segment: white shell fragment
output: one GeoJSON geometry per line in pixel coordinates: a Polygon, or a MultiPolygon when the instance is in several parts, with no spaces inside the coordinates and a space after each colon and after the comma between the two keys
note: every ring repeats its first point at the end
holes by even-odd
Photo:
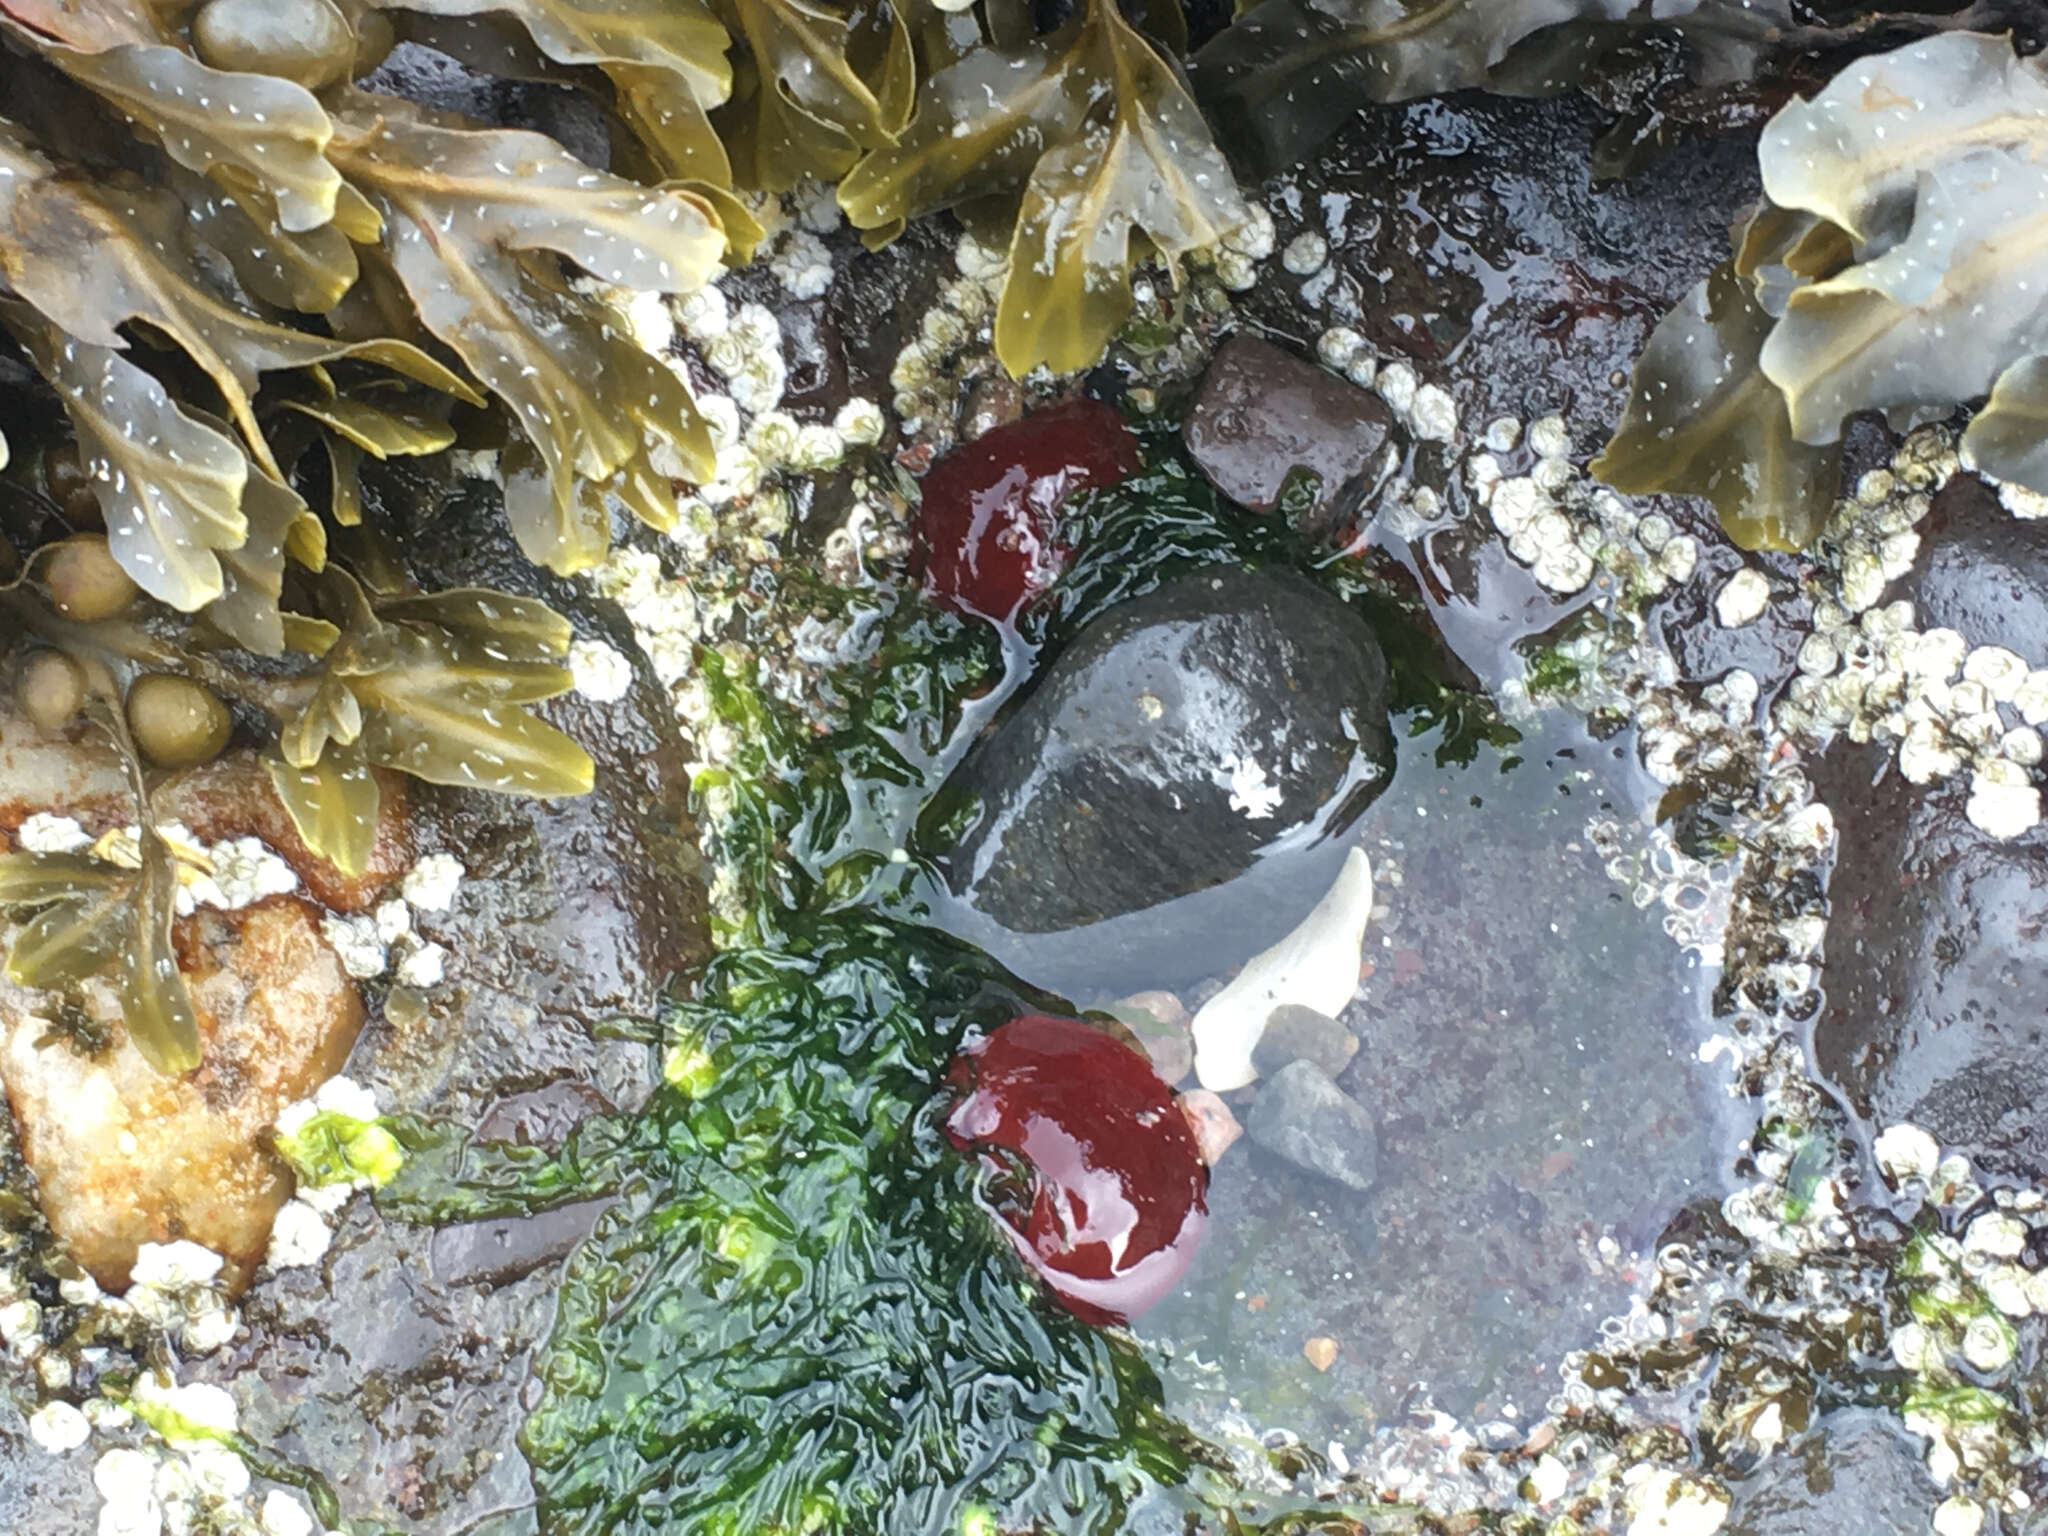
{"type": "Polygon", "coordinates": [[[1331,889],[1300,924],[1276,944],[1247,961],[1239,975],[1199,1010],[1192,1023],[1197,1078],[1205,1089],[1222,1091],[1244,1086],[1257,1076],[1251,1057],[1273,1010],[1285,1004],[1298,1004],[1334,1017],[1351,1001],[1357,987],[1363,938],[1374,900],[1373,876],[1364,851],[1353,847],[1331,889]]]}

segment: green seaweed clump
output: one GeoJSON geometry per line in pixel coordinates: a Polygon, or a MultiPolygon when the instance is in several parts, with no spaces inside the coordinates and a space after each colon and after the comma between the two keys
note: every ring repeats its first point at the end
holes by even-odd
{"type": "Polygon", "coordinates": [[[928,931],[847,912],[791,924],[777,950],[729,950],[714,963],[703,1005],[683,1008],[669,1024],[707,1064],[687,1087],[671,1085],[581,1166],[581,1179],[621,1193],[567,1269],[554,1334],[537,1371],[546,1391],[523,1431],[548,1536],[630,1536],[651,1531],[955,1533],[981,1509],[1003,1530],[1118,1531],[1139,1498],[1185,1500],[1193,1443],[1161,1409],[1159,1385],[1126,1334],[1095,1330],[1035,1300],[1035,1288],[984,1213],[983,1174],[947,1144],[934,1087],[966,1029],[992,1027],[1031,1004],[980,955],[928,931]]]}

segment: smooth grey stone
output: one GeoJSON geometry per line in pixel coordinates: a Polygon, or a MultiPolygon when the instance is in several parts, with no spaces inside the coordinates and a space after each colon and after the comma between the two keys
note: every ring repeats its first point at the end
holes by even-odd
{"type": "Polygon", "coordinates": [[[1263,1082],[1245,1123],[1251,1141],[1298,1167],[1361,1192],[1369,1190],[1377,1179],[1378,1137],[1369,1113],[1335,1085],[1327,1073],[1310,1060],[1295,1060],[1263,1082]]]}

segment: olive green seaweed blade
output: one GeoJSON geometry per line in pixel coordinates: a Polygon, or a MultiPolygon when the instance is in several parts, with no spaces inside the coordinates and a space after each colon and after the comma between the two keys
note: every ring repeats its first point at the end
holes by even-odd
{"type": "Polygon", "coordinates": [[[1594,475],[1618,490],[1633,494],[1672,492],[1706,496],[1713,502],[1729,535],[1744,548],[1797,549],[1817,538],[1831,511],[1839,485],[1839,454],[1835,448],[1809,445],[1794,438],[1784,398],[1758,366],[1758,355],[1773,321],[1729,263],[1724,263],[1658,324],[1637,364],[1621,424],[1591,468],[1594,475]]]}
{"type": "Polygon", "coordinates": [[[1761,368],[1785,395],[1795,433],[1809,443],[1835,440],[1846,417],[1860,410],[1944,409],[1986,393],[2010,363],[2048,350],[2048,161],[2036,162],[2005,151],[1979,151],[1918,173],[1911,226],[1896,242],[1828,279],[1795,289],[1760,355],[1761,368]]]}
{"type": "Polygon", "coordinates": [[[364,400],[344,396],[328,400],[291,400],[283,402],[287,408],[308,416],[358,448],[381,460],[396,456],[431,455],[455,444],[456,433],[448,423],[423,411],[401,406],[376,405],[364,400]]]}
{"type": "Polygon", "coordinates": [[[38,988],[70,987],[111,970],[124,1021],[137,1048],[156,1069],[169,1074],[188,1070],[199,1061],[198,1027],[188,990],[176,962],[169,937],[178,880],[169,851],[150,825],[143,826],[138,840],[141,870],[131,871],[81,856],[25,853],[0,854],[0,909],[27,917],[8,950],[6,974],[20,985],[38,988]]]}
{"type": "Polygon", "coordinates": [[[494,13],[514,17],[548,57],[569,65],[634,66],[636,83],[658,76],[686,102],[701,110],[721,104],[732,92],[732,69],[726,55],[730,45],[726,28],[702,0],[404,0],[403,9],[441,17],[471,17],[494,13]]]}
{"type": "MultiPolygon", "coordinates": [[[[377,606],[378,617],[391,622],[431,623],[480,647],[489,647],[490,658],[500,664],[547,661],[567,656],[574,632],[567,618],[540,600],[483,588],[457,588],[426,594],[381,600],[377,606]]],[[[552,691],[561,692],[567,685],[566,681],[552,691]]]]}
{"type": "Polygon", "coordinates": [[[865,14],[802,0],[727,0],[725,9],[732,32],[745,43],[752,62],[752,90],[725,107],[719,120],[741,180],[758,191],[785,192],[807,176],[833,180],[848,170],[861,153],[892,145],[909,121],[912,103],[909,36],[900,7],[887,6],[880,22],[887,30],[881,58],[870,61],[855,57],[865,14]]]}
{"type": "Polygon", "coordinates": [[[132,937],[132,917],[124,890],[70,898],[46,907],[24,925],[15,939],[7,960],[7,976],[21,985],[40,989],[68,986],[105,971],[132,937]]]}
{"type": "Polygon", "coordinates": [[[1971,422],[1961,441],[1963,464],[2002,480],[2015,482],[2048,495],[2048,356],[2037,355],[2017,361],[1998,378],[1988,401],[1971,422]]]}
{"type": "Polygon", "coordinates": [[[134,5],[131,0],[6,0],[0,11],[38,33],[85,51],[99,51],[122,43],[153,44],[165,40],[150,7],[134,5]]]}
{"type": "Polygon", "coordinates": [[[265,765],[277,793],[307,847],[346,875],[355,876],[366,868],[375,844],[380,793],[374,775],[359,755],[345,748],[330,749],[312,767],[296,767],[280,758],[266,759],[265,765]]]}
{"type": "Polygon", "coordinates": [[[255,396],[265,371],[308,368],[347,357],[376,362],[445,392],[481,403],[471,386],[415,347],[386,337],[351,343],[272,323],[230,299],[205,275],[189,240],[190,217],[182,201],[167,192],[125,185],[97,185],[66,177],[42,176],[17,189],[0,213],[0,267],[18,296],[73,338],[117,351],[129,346],[119,327],[138,319],[175,342],[218,388],[252,458],[274,478],[283,476],[256,416],[255,396]]]}
{"type": "Polygon", "coordinates": [[[995,322],[995,348],[1006,369],[1019,376],[1042,364],[1059,373],[1092,367],[1132,311],[1133,238],[1141,233],[1166,261],[1212,245],[1250,218],[1227,163],[1211,141],[1199,113],[1165,62],[1112,11],[1102,24],[1111,36],[1118,90],[1111,119],[1041,157],[1028,183],[1011,243],[1010,268],[995,322]]]}
{"type": "Polygon", "coordinates": [[[214,70],[175,46],[125,44],[90,53],[43,42],[42,54],[80,83],[105,98],[157,139],[171,159],[187,169],[254,187],[273,205],[283,230],[298,234],[323,226],[333,218],[343,189],[340,173],[324,154],[334,128],[320,102],[301,86],[275,76],[214,70]]]}
{"type": "Polygon", "coordinates": [[[63,401],[77,435],[79,453],[104,513],[109,545],[117,561],[144,590],[175,608],[192,612],[221,597],[226,583],[218,553],[239,548],[249,533],[241,502],[250,465],[236,441],[182,411],[157,379],[114,350],[71,340],[15,306],[0,311],[63,401]]]}
{"type": "Polygon", "coordinates": [[[2039,59],[2020,59],[2006,36],[1952,31],[1851,64],[1815,96],[1782,109],[1765,128],[1758,146],[1766,195],[1780,207],[1810,210],[1867,242],[1893,238],[1911,207],[1919,171],[1949,158],[1993,147],[2048,146],[2048,73],[2039,59]]]}
{"type": "Polygon", "coordinates": [[[304,232],[291,233],[259,205],[255,213],[239,204],[235,196],[199,176],[180,170],[172,179],[190,219],[195,239],[228,259],[241,283],[252,297],[280,309],[320,315],[334,308],[356,281],[361,270],[353,243],[332,222],[304,232]]]}
{"type": "Polygon", "coordinates": [[[316,557],[301,563],[316,566],[324,560],[325,533],[322,525],[293,488],[251,465],[244,487],[241,505],[249,532],[241,545],[218,555],[223,575],[223,593],[205,611],[207,619],[245,649],[263,656],[280,656],[285,648],[285,626],[280,604],[288,548],[316,557]]]}
{"type": "Polygon", "coordinates": [[[417,120],[404,103],[369,97],[356,110],[334,155],[366,192],[381,198],[415,222],[430,222],[445,241],[491,245],[504,250],[549,250],[568,257],[601,281],[643,291],[682,293],[699,288],[717,268],[724,247],[715,217],[701,199],[683,190],[647,187],[591,168],[547,136],[525,130],[460,128],[417,120]]]}
{"type": "MultiPolygon", "coordinates": [[[[725,236],[705,199],[674,187],[650,188],[593,170],[541,135],[515,131],[454,129],[410,120],[402,103],[392,103],[373,119],[359,108],[337,153],[382,207],[386,256],[422,320],[509,408],[540,463],[513,471],[524,449],[508,456],[507,508],[515,534],[528,557],[564,575],[601,560],[610,537],[603,501],[591,512],[594,488],[647,461],[650,438],[669,445],[687,476],[708,479],[714,465],[708,427],[681,377],[638,347],[610,311],[562,282],[551,256],[565,256],[604,282],[645,291],[687,292],[704,282],[722,259],[725,236]]],[[[627,499],[635,514],[657,524],[675,514],[664,492],[627,499]]]]}
{"type": "Polygon", "coordinates": [[[134,922],[132,939],[117,954],[114,974],[125,1024],[136,1049],[160,1072],[170,1076],[190,1070],[201,1062],[199,1031],[190,993],[178,966],[171,938],[178,879],[169,850],[152,826],[144,825],[138,842],[142,866],[133,892],[134,922]]]}
{"type": "Polygon", "coordinates": [[[841,181],[837,199],[855,228],[877,231],[981,195],[1012,191],[1024,185],[1045,145],[1067,139],[1087,120],[1094,94],[1093,35],[1079,23],[1012,49],[989,47],[976,49],[923,82],[914,118],[897,143],[866,155],[841,181]]]}
{"type": "Polygon", "coordinates": [[[127,876],[114,866],[81,855],[46,853],[16,852],[0,854],[0,911],[31,910],[51,902],[77,898],[125,883],[127,876]]]}
{"type": "Polygon", "coordinates": [[[284,722],[279,731],[279,749],[286,764],[307,771],[318,765],[331,744],[345,749],[361,736],[363,720],[362,705],[340,677],[324,677],[303,707],[284,722]]]}
{"type": "Polygon", "coordinates": [[[455,692],[384,685],[377,690],[378,708],[366,715],[361,747],[369,761],[433,783],[537,797],[576,796],[590,791],[594,781],[594,764],[586,752],[568,736],[516,705],[493,701],[479,702],[455,692]]]}

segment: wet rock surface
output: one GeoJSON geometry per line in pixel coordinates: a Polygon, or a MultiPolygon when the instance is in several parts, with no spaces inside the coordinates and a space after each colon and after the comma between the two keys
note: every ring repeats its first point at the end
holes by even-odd
{"type": "Polygon", "coordinates": [[[1298,468],[1314,473],[1320,484],[1315,500],[1301,512],[1298,525],[1305,534],[1323,535],[1358,515],[1399,458],[1385,452],[1397,429],[1383,401],[1323,368],[1260,337],[1241,333],[1217,348],[1182,432],[1190,455],[1219,490],[1237,502],[1259,511],[1273,511],[1288,475],[1298,468]]]}
{"type": "Polygon", "coordinates": [[[1957,630],[1974,646],[2004,646],[2034,667],[2048,665],[2048,522],[2015,519],[1992,490],[1974,476],[1958,475],[1937,497],[1921,529],[1923,544],[1914,568],[1904,580],[1901,590],[1915,602],[1917,625],[1923,631],[1943,627],[1957,630]]]}
{"type": "Polygon", "coordinates": [[[1842,742],[1832,748],[1814,772],[1816,791],[1836,814],[1840,849],[1832,878],[1826,1003],[1812,1029],[1816,1064],[1858,1110],[1885,1124],[1910,1121],[1993,1172],[2035,1179],[2048,1171],[2048,830],[2039,827],[2009,843],[1994,843],[1966,819],[1967,785],[1959,780],[1925,789],[1906,782],[1878,749],[1842,742]]]}
{"type": "Polygon", "coordinates": [[[1889,1415],[1865,1410],[1840,1410],[1823,1418],[1797,1446],[1774,1458],[1736,1490],[1727,1525],[1729,1536],[1919,1536],[1930,1529],[1932,1512],[1941,1498],[1926,1470],[1916,1438],[1905,1434],[1889,1415]]]}
{"type": "Polygon", "coordinates": [[[595,788],[585,796],[545,802],[422,790],[414,821],[417,844],[453,851],[467,871],[453,912],[422,918],[420,929],[451,952],[449,1010],[411,1026],[383,1025],[373,1043],[379,1073],[405,1107],[428,1104],[472,1125],[488,1115],[501,1097],[560,1083],[592,1086],[611,1109],[635,1106],[651,1084],[643,1050],[593,1033],[610,1019],[651,1016],[670,983],[708,955],[701,855],[689,809],[685,750],[668,701],[617,612],[575,584],[538,570],[522,559],[505,526],[495,486],[476,480],[447,484],[396,473],[366,482],[366,496],[434,501],[439,516],[414,519],[406,556],[421,581],[430,586],[482,585],[542,598],[570,617],[579,636],[607,643],[633,670],[626,696],[607,703],[573,692],[536,706],[536,712],[583,744],[597,764],[595,788]]]}
{"type": "Polygon", "coordinates": [[[0,1529],[40,1536],[89,1536],[96,1531],[99,1499],[92,1483],[92,1460],[81,1452],[59,1457],[49,1455],[31,1439],[25,1411],[6,1391],[0,1391],[0,1529]]]}
{"type": "Polygon", "coordinates": [[[1811,631],[1811,604],[1800,592],[1796,562],[1785,556],[1746,554],[1721,545],[1704,551],[1693,579],[1655,605],[1653,621],[1682,678],[1701,683],[1716,681],[1738,667],[1758,679],[1760,697],[1769,698],[1795,674],[1798,649],[1811,631]],[[1731,627],[1721,623],[1715,600],[1728,581],[1745,568],[1760,570],[1771,584],[1772,597],[1762,613],[1752,621],[1731,627]]]}
{"type": "Polygon", "coordinates": [[[1338,600],[1291,571],[1218,569],[1189,574],[1109,612],[1074,639],[940,792],[947,814],[971,818],[940,864],[979,929],[969,933],[1027,978],[1052,986],[1114,974],[1141,985],[1212,972],[1216,955],[1247,953],[1287,931],[1327,885],[1332,841],[1315,841],[1348,820],[1384,786],[1393,768],[1385,665],[1369,627],[1338,600]],[[1202,915],[1181,904],[1148,921],[1131,916],[1232,881],[1250,870],[1272,897],[1202,915]]]}
{"type": "Polygon", "coordinates": [[[1297,1058],[1263,1081],[1244,1126],[1252,1142],[1299,1168],[1361,1193],[1370,1190],[1377,1176],[1378,1141],[1371,1116],[1336,1085],[1324,1068],[1309,1060],[1297,1058]]]}

